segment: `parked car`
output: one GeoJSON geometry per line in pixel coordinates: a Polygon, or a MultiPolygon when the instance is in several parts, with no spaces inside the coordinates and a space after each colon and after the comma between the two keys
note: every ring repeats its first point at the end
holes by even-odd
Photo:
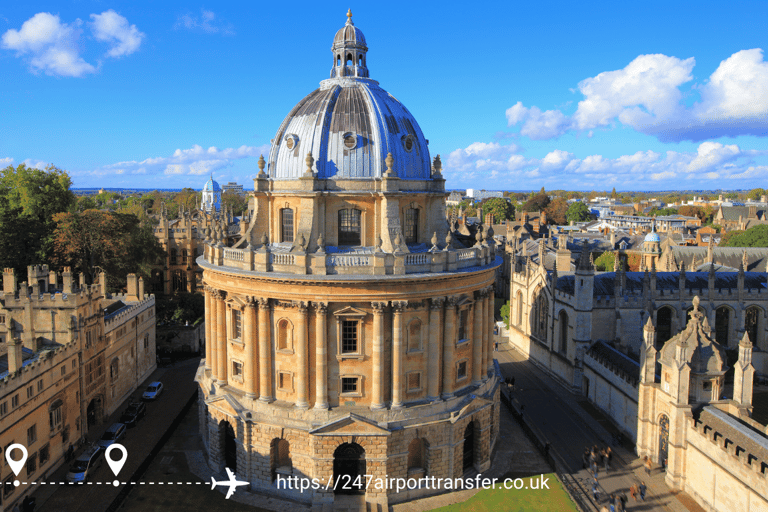
{"type": "Polygon", "coordinates": [[[83,482],[93,475],[93,472],[103,463],[104,448],[98,445],[94,445],[88,449],[76,459],[70,468],[66,476],[67,482],[83,482]]]}
{"type": "Polygon", "coordinates": [[[146,412],[146,405],[141,402],[134,402],[136,403],[131,403],[121,416],[119,421],[124,424],[129,428],[134,427],[140,419],[144,417],[146,412]]]}
{"type": "Polygon", "coordinates": [[[154,400],[159,397],[163,390],[163,386],[162,382],[153,382],[149,384],[142,396],[143,400],[154,400]]]}
{"type": "Polygon", "coordinates": [[[105,449],[111,445],[123,439],[125,436],[127,428],[125,424],[121,423],[114,423],[105,431],[101,438],[97,444],[105,449]]]}

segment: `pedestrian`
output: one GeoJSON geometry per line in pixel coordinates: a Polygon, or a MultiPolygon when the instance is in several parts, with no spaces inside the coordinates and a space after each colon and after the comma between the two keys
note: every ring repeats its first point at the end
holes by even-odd
{"type": "Polygon", "coordinates": [[[589,457],[590,453],[588,447],[585,447],[584,451],[582,455],[582,461],[583,465],[582,469],[587,469],[589,466],[589,457]]]}
{"type": "Polygon", "coordinates": [[[644,482],[641,482],[640,486],[639,487],[639,492],[641,500],[645,501],[645,496],[647,488],[644,482]]]}
{"type": "Polygon", "coordinates": [[[592,491],[594,499],[596,503],[599,502],[599,492],[598,481],[596,477],[593,480],[592,491]]]}
{"type": "Polygon", "coordinates": [[[615,498],[613,494],[610,494],[608,500],[608,504],[610,512],[616,512],[615,503],[615,498]]]}
{"type": "Polygon", "coordinates": [[[591,467],[593,475],[593,476],[596,480],[598,476],[598,466],[596,462],[594,460],[591,467]]]}
{"type": "Polygon", "coordinates": [[[609,446],[606,450],[604,462],[606,473],[610,468],[610,463],[612,459],[612,452],[610,447],[609,446]]]}
{"type": "Polygon", "coordinates": [[[495,341],[495,347],[494,351],[498,352],[498,341],[495,341]]]}
{"type": "Polygon", "coordinates": [[[515,388],[515,378],[516,377],[512,376],[510,381],[511,383],[512,390],[516,389],[515,388]]]}
{"type": "Polygon", "coordinates": [[[628,500],[626,494],[622,493],[621,492],[620,499],[621,507],[622,511],[626,510],[626,505],[628,500]]]}
{"type": "Polygon", "coordinates": [[[622,512],[623,510],[622,506],[622,502],[619,494],[615,494],[617,495],[614,495],[614,499],[613,504],[614,502],[614,508],[615,512],[622,512]]]}
{"type": "Polygon", "coordinates": [[[652,468],[652,462],[650,457],[646,456],[645,459],[645,467],[646,473],[649,477],[651,476],[652,468]]]}
{"type": "Polygon", "coordinates": [[[636,497],[637,492],[637,488],[636,484],[633,484],[630,488],[630,494],[635,502],[636,500],[637,502],[637,495],[636,497]]]}

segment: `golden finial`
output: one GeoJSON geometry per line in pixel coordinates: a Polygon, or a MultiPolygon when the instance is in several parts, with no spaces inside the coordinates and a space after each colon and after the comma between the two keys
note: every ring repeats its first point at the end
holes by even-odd
{"type": "Polygon", "coordinates": [[[348,9],[348,11],[346,15],[347,16],[349,21],[351,21],[352,16],[352,12],[351,9],[348,9]]]}

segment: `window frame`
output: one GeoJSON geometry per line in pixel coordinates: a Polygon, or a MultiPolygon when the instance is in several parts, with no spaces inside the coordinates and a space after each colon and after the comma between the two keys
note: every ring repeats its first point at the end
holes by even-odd
{"type": "Polygon", "coordinates": [[[337,246],[360,246],[362,243],[362,210],[352,207],[339,209],[337,213],[337,246]]]}
{"type": "Polygon", "coordinates": [[[238,382],[243,382],[244,378],[244,362],[236,359],[232,359],[231,372],[232,379],[238,382]]]}
{"type": "Polygon", "coordinates": [[[295,213],[293,209],[287,206],[280,209],[280,214],[279,218],[280,224],[280,242],[293,243],[295,239],[295,228],[296,224],[295,219],[295,213]],[[286,212],[290,212],[290,223],[287,223],[286,212]]]}
{"type": "Polygon", "coordinates": [[[403,236],[406,245],[414,245],[418,244],[419,224],[420,211],[418,207],[410,206],[405,209],[403,224],[403,236]]]}
{"type": "Polygon", "coordinates": [[[469,378],[469,370],[468,359],[464,358],[456,362],[456,381],[457,383],[464,380],[469,378]],[[462,368],[462,364],[464,369],[464,374],[462,377],[460,374],[460,369],[462,368]]]}
{"type": "Polygon", "coordinates": [[[337,359],[341,361],[345,359],[363,359],[365,354],[364,345],[365,338],[364,334],[365,328],[365,321],[368,314],[365,312],[352,307],[348,307],[334,313],[336,320],[336,333],[337,359]],[[343,351],[343,328],[344,322],[356,322],[357,345],[355,351],[343,351]]]}
{"type": "Polygon", "coordinates": [[[358,374],[339,374],[339,398],[363,397],[363,376],[358,374]],[[356,384],[356,391],[343,391],[344,387],[344,379],[354,380],[356,384]]]}
{"type": "Polygon", "coordinates": [[[412,371],[406,373],[405,379],[406,387],[406,393],[417,393],[423,391],[423,371],[412,371]],[[410,387],[410,380],[411,376],[417,376],[419,381],[418,383],[418,387],[410,387]]]}

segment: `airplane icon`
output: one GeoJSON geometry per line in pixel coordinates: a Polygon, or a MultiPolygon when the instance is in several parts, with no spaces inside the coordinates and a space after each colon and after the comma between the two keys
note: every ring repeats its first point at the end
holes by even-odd
{"type": "Polygon", "coordinates": [[[228,475],[229,479],[228,481],[221,481],[217,482],[212,476],[211,479],[212,484],[211,488],[213,490],[217,486],[229,486],[225,499],[229,499],[231,495],[235,492],[236,487],[240,486],[249,485],[249,482],[241,481],[236,480],[233,472],[230,468],[226,467],[226,471],[228,475]]]}

